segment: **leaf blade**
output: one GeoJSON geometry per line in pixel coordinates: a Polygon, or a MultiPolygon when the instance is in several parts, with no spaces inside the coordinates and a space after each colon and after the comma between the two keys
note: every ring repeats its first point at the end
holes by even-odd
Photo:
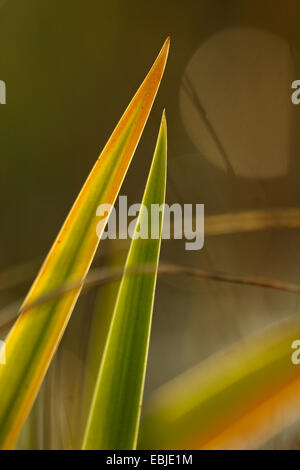
{"type": "Polygon", "coordinates": [[[298,394],[300,385],[299,374],[296,367],[291,360],[293,340],[300,335],[300,323],[298,317],[294,316],[249,339],[240,342],[228,349],[216,354],[162,386],[150,398],[142,424],[139,448],[187,449],[242,449],[256,447],[273,436],[291,422],[291,418],[299,417],[299,400],[295,399],[298,394]]]}
{"type": "MultiPolygon", "coordinates": [[[[159,231],[159,237],[155,239],[133,238],[126,262],[124,275],[122,279],[99,374],[83,447],[85,449],[130,449],[135,448],[136,444],[144,382],[150,334],[156,280],[161,238],[162,214],[160,214],[159,231]],[[155,273],[145,274],[126,275],[126,270],[149,263],[155,267],[155,273]]],[[[166,171],[166,122],[163,114],[155,152],[142,203],[148,212],[152,204],[163,204],[165,197],[166,171]]],[[[145,221],[144,214],[141,210],[137,223],[135,234],[136,236],[139,226],[145,221]]]]}
{"type": "MultiPolygon", "coordinates": [[[[99,242],[96,232],[96,208],[102,203],[113,204],[116,198],[151,109],[164,71],[169,47],[169,39],[167,39],[157,58],[145,79],[130,103],[103,150],[73,206],[40,271],[24,302],[23,307],[50,291],[70,281],[84,279],[89,268],[99,242]]],[[[33,403],[44,376],[63,333],[80,292],[79,288],[62,297],[31,309],[21,314],[11,331],[6,341],[7,362],[5,366],[0,366],[0,447],[5,449],[13,446],[33,403]]]]}

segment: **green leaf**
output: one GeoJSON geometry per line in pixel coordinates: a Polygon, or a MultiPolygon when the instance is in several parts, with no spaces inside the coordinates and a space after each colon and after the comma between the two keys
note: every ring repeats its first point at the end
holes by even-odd
{"type": "MultiPolygon", "coordinates": [[[[119,279],[114,280],[100,286],[98,290],[95,305],[89,330],[86,359],[85,374],[83,391],[81,401],[84,423],[82,429],[84,434],[88,415],[91,405],[105,346],[113,314],[122,276],[120,275],[119,279]]],[[[102,268],[113,268],[119,269],[121,274],[126,260],[128,249],[111,253],[102,264],[102,268]]]]}
{"type": "Polygon", "coordinates": [[[162,213],[160,213],[158,232],[158,238],[138,238],[142,231],[142,226],[149,217],[152,204],[163,204],[165,199],[166,169],[166,123],[164,113],[163,116],[152,164],[143,199],[143,204],[147,211],[140,211],[134,235],[126,262],[124,275],[122,279],[99,374],[86,432],[83,449],[134,449],[136,446],[147,359],[154,297],[161,240],[162,218],[162,213]],[[130,270],[149,264],[155,268],[155,272],[132,274],[130,270]]]}
{"type": "Polygon", "coordinates": [[[148,117],[160,83],[164,70],[169,48],[169,39],[167,39],[154,64],[126,110],[95,164],[87,180],[73,206],[36,279],[23,305],[23,311],[10,332],[6,342],[6,365],[0,365],[0,447],[5,449],[13,447],[24,422],[31,408],[52,358],[58,346],[80,292],[81,288],[77,288],[59,297],[34,307],[26,308],[44,295],[73,281],[83,281],[89,269],[98,245],[101,233],[104,229],[108,216],[102,220],[102,227],[96,232],[99,222],[95,212],[100,204],[113,204],[117,196],[148,117]]]}

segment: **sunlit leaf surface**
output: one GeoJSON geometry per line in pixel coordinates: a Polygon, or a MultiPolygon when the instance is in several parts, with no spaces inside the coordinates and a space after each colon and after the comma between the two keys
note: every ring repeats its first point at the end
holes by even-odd
{"type": "MultiPolygon", "coordinates": [[[[136,445],[146,366],[151,325],[154,296],[160,247],[160,242],[162,223],[162,213],[160,213],[158,238],[145,238],[137,237],[151,210],[151,204],[163,204],[165,197],[166,173],[166,123],[163,115],[157,143],[147,184],[143,199],[143,204],[147,209],[147,216],[141,209],[138,220],[135,233],[126,262],[124,276],[121,283],[101,366],[84,442],[84,449],[134,449],[136,445]],[[147,274],[129,274],[131,269],[148,264],[157,268],[154,272],[147,274]]],[[[149,224],[146,233],[150,233],[151,228],[149,224]]]]}
{"type": "MultiPolygon", "coordinates": [[[[163,74],[169,47],[169,40],[167,40],[147,76],[129,105],[103,150],[73,206],[46,259],[24,303],[23,307],[50,291],[72,280],[84,279],[90,266],[99,241],[95,228],[99,222],[96,216],[96,209],[101,204],[113,204],[116,198],[149,114],[163,74]]],[[[7,360],[6,365],[0,365],[0,448],[11,448],[14,444],[36,396],[44,376],[63,333],[80,292],[79,288],[62,296],[24,312],[18,319],[8,336],[6,348],[7,360]]]]}

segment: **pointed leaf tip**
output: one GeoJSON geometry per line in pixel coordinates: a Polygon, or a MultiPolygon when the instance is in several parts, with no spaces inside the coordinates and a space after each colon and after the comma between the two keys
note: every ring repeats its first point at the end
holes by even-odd
{"type": "MultiPolygon", "coordinates": [[[[165,68],[170,42],[167,40],[146,77],[128,106],[92,169],[42,267],[23,304],[23,308],[46,294],[75,280],[84,280],[92,261],[101,236],[98,230],[97,207],[103,203],[113,205],[116,199],[153,104],[165,68]]],[[[57,298],[34,307],[21,314],[11,330],[6,342],[6,365],[0,367],[0,448],[7,449],[13,447],[24,422],[31,408],[47,370],[65,329],[81,289],[78,288],[57,298]]]]}

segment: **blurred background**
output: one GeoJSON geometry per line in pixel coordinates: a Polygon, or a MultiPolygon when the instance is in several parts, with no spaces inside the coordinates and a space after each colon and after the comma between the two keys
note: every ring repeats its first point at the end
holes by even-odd
{"type": "MultiPolygon", "coordinates": [[[[120,194],[128,195],[129,202],[140,202],[149,169],[162,109],[166,108],[168,127],[168,162],[167,203],[204,203],[206,217],[228,215],[226,230],[212,230],[206,236],[202,251],[185,251],[183,240],[163,241],[161,256],[162,261],[247,277],[261,277],[293,283],[300,282],[299,215],[293,227],[256,227],[257,212],[271,218],[274,212],[300,208],[299,174],[300,170],[299,149],[300,108],[291,103],[291,82],[300,78],[299,2],[295,0],[282,1],[232,0],[154,0],[150,2],[133,0],[43,0],[1,0],[0,5],[0,79],[7,83],[7,104],[0,106],[0,189],[1,213],[0,278],[2,282],[0,309],[21,301],[99,153],[128,103],[149,69],[166,37],[171,36],[170,54],[165,74],[153,109],[120,194]],[[253,217],[247,227],[235,228],[231,216],[249,214],[253,217]]],[[[158,280],[144,400],[160,385],[215,353],[277,321],[299,313],[299,296],[273,290],[165,275],[158,280]]],[[[86,351],[86,341],[96,303],[101,301],[101,290],[94,289],[80,299],[59,350],[66,368],[74,374],[82,367],[86,351]]],[[[299,426],[295,425],[264,444],[264,448],[298,448],[300,441],[299,426]]],[[[95,265],[100,266],[114,262],[125,247],[117,240],[107,240],[101,244],[95,265]]],[[[65,405],[75,399],[76,389],[69,386],[63,398],[65,405]]]]}

